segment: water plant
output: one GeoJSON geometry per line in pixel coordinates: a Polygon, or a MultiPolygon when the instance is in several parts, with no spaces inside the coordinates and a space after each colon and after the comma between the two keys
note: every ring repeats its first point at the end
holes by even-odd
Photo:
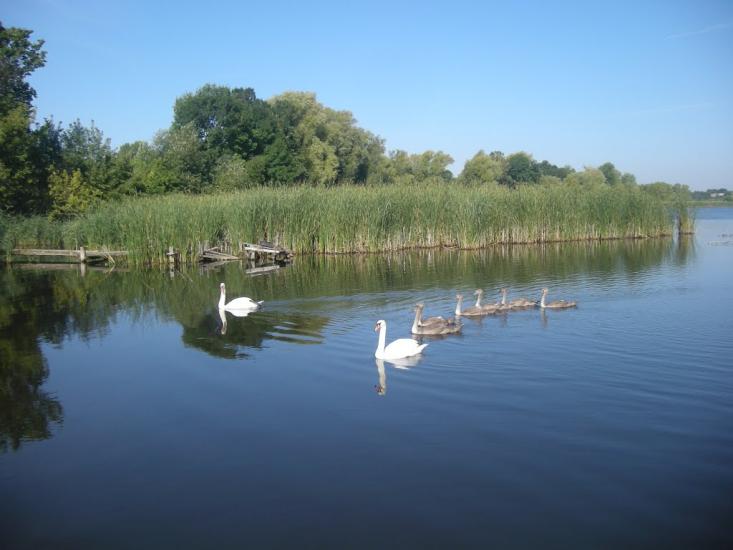
{"type": "Polygon", "coordinates": [[[127,199],[118,203],[107,203],[73,220],[52,222],[44,218],[8,219],[4,221],[3,247],[28,246],[50,246],[120,249],[129,250],[132,264],[162,263],[169,246],[177,247],[188,260],[196,260],[201,244],[255,242],[260,239],[270,240],[297,253],[342,253],[387,251],[426,247],[482,248],[496,244],[531,243],[580,240],[652,237],[673,234],[675,221],[667,206],[661,201],[633,187],[521,186],[513,190],[497,186],[474,186],[428,183],[414,185],[265,187],[224,194],[198,195],[179,194],[127,199]]]}

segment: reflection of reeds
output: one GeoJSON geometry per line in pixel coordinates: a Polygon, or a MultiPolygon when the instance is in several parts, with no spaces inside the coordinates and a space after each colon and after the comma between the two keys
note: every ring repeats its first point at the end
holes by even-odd
{"type": "Polygon", "coordinates": [[[677,222],[677,230],[679,235],[689,235],[694,233],[696,210],[688,205],[687,201],[680,201],[675,207],[677,222]]]}
{"type": "Polygon", "coordinates": [[[481,248],[500,243],[525,243],[658,236],[672,233],[673,222],[662,203],[635,188],[592,188],[580,190],[561,187],[524,186],[513,190],[500,187],[468,187],[453,185],[426,184],[413,186],[260,188],[227,195],[147,197],[104,206],[75,220],[61,224],[26,220],[6,224],[3,246],[88,246],[130,250],[134,263],[163,262],[169,246],[174,246],[195,260],[200,242],[250,242],[265,238],[299,253],[329,253],[391,251],[409,248],[445,246],[481,248]]]}

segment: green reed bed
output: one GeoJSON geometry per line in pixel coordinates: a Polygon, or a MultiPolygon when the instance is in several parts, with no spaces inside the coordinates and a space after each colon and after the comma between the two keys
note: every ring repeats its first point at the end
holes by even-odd
{"type": "Polygon", "coordinates": [[[4,221],[3,247],[24,246],[51,246],[101,248],[129,250],[133,264],[164,261],[169,245],[184,252],[189,260],[196,260],[199,243],[250,242],[267,239],[298,253],[337,253],[385,251],[419,247],[452,246],[464,248],[480,248],[499,243],[518,243],[658,236],[672,234],[675,223],[664,204],[634,188],[586,188],[525,186],[515,189],[487,186],[468,187],[448,184],[426,184],[411,186],[365,186],[261,188],[227,194],[194,196],[178,195],[132,199],[119,203],[107,203],[72,221],[54,222],[38,219],[4,221]]]}

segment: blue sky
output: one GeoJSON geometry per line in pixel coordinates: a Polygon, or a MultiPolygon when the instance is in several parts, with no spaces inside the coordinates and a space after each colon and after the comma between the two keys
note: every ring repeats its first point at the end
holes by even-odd
{"type": "Polygon", "coordinates": [[[477,150],[526,151],[559,165],[596,166],[609,160],[644,183],[658,180],[688,184],[693,190],[733,185],[733,1],[646,2],[403,2],[395,1],[343,2],[199,2],[12,0],[0,10],[2,24],[33,29],[33,38],[46,40],[47,65],[32,75],[38,118],[50,116],[66,124],[78,118],[86,125],[93,121],[116,146],[129,141],[148,140],[171,123],[174,99],[207,83],[253,88],[263,100],[288,90],[313,91],[325,106],[354,113],[359,125],[385,139],[387,150],[403,149],[415,154],[429,149],[447,151],[456,161],[452,168],[456,174],[477,150]]]}

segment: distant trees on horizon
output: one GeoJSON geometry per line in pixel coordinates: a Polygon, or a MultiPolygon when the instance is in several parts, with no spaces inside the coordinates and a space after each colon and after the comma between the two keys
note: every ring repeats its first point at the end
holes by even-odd
{"type": "MultiPolygon", "coordinates": [[[[413,154],[400,150],[386,152],[383,139],[359,127],[350,111],[335,111],[318,102],[313,92],[286,92],[266,100],[259,99],[252,88],[233,88],[208,84],[175,100],[172,126],[157,133],[151,141],[128,142],[115,149],[96,125],[84,126],[78,119],[65,127],[48,119],[36,124],[32,104],[36,94],[25,78],[45,64],[46,52],[42,50],[43,40],[31,41],[29,30],[0,26],[0,212],[17,215],[41,214],[64,218],[83,212],[98,202],[133,195],[149,195],[175,192],[196,193],[237,190],[251,187],[302,184],[410,184],[429,180],[475,185],[574,185],[580,187],[598,185],[637,185],[633,174],[619,172],[611,162],[578,172],[569,166],[559,167],[545,160],[537,162],[530,154],[522,151],[506,155],[498,150],[486,154],[482,149],[467,161],[457,177],[447,167],[453,163],[451,156],[439,150],[413,154]]],[[[668,192],[689,192],[686,186],[670,186],[668,192]]],[[[659,183],[650,192],[663,194],[659,183]]]]}

